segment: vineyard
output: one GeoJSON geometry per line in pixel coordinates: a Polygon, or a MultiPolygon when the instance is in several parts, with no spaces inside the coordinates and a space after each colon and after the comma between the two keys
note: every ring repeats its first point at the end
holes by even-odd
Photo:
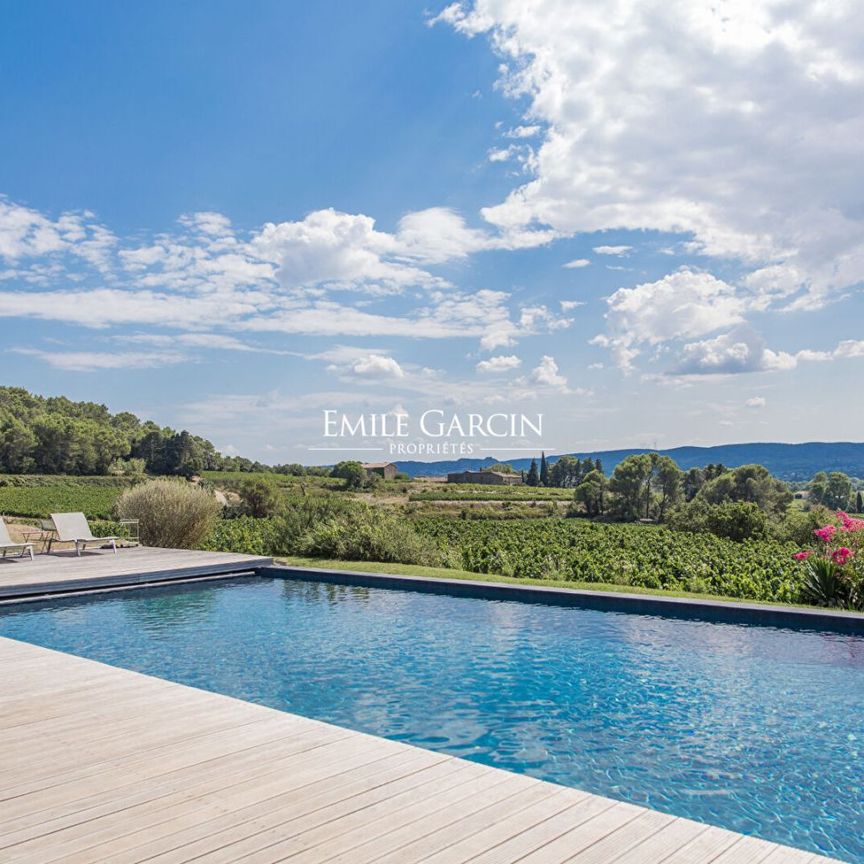
{"type": "Polygon", "coordinates": [[[481,484],[435,484],[435,488],[411,492],[408,499],[413,502],[444,501],[570,501],[574,498],[572,489],[523,486],[493,486],[481,484]]]}
{"type": "Polygon", "coordinates": [[[21,486],[10,486],[0,487],[0,513],[11,516],[45,518],[52,512],[83,512],[90,518],[110,519],[114,504],[125,487],[119,484],[107,485],[65,483],[61,484],[25,487],[21,486]]]}
{"type": "Polygon", "coordinates": [[[415,523],[420,533],[435,540],[443,551],[450,550],[449,565],[478,573],[489,573],[517,577],[603,583],[702,592],[741,598],[795,602],[799,600],[800,576],[791,555],[798,549],[794,544],[766,541],[738,543],[706,534],[677,533],[659,526],[624,524],[599,524],[581,520],[550,519],[501,522],[424,518],[415,523]]]}

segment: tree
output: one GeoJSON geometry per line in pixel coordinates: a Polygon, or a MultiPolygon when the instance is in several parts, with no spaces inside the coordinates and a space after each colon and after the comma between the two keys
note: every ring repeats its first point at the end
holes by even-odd
{"type": "MultiPolygon", "coordinates": [[[[660,521],[664,521],[670,509],[680,502],[682,495],[682,482],[683,474],[674,461],[668,456],[654,453],[652,457],[652,478],[650,483],[651,491],[655,496],[656,518],[660,521]]],[[[651,503],[650,498],[646,507],[646,519],[651,512],[651,503]]]]}
{"type": "Polygon", "coordinates": [[[560,488],[576,488],[587,473],[596,467],[589,459],[583,461],[571,455],[563,455],[549,468],[549,485],[560,488]]]}
{"type": "Polygon", "coordinates": [[[535,487],[539,485],[539,473],[536,460],[533,457],[524,483],[529,486],[535,487]]]}
{"type": "Polygon", "coordinates": [[[725,501],[747,501],[757,504],[763,511],[777,515],[784,515],[793,497],[786,484],[771,475],[765,467],[760,465],[744,465],[726,472],[705,483],[696,497],[712,504],[719,504],[725,501]]]}
{"type": "Polygon", "coordinates": [[[331,476],[345,480],[345,489],[360,489],[367,483],[367,474],[366,470],[360,462],[355,460],[345,460],[335,465],[331,472],[331,476]]]}
{"type": "Polygon", "coordinates": [[[594,517],[602,514],[604,510],[604,501],[607,482],[605,477],[601,471],[592,468],[585,476],[574,491],[574,501],[581,504],[584,508],[587,516],[594,517]]]}
{"type": "Polygon", "coordinates": [[[685,500],[689,502],[697,495],[705,480],[704,472],[699,467],[693,467],[684,473],[683,482],[683,491],[685,500]]]}
{"type": "Polygon", "coordinates": [[[273,481],[265,478],[245,479],[240,487],[239,493],[243,501],[245,510],[247,514],[256,518],[272,517],[278,513],[282,506],[282,496],[279,489],[273,481]]]}
{"type": "Polygon", "coordinates": [[[13,416],[8,416],[0,424],[0,469],[12,473],[25,473],[32,470],[35,465],[34,454],[38,443],[35,434],[23,423],[13,416]]]}
{"type": "Polygon", "coordinates": [[[613,510],[618,517],[627,520],[638,520],[646,509],[646,501],[650,502],[650,484],[652,473],[652,459],[650,454],[635,454],[625,458],[616,466],[608,483],[609,491],[614,495],[613,510]]]}
{"type": "Polygon", "coordinates": [[[814,476],[809,485],[811,500],[834,510],[844,510],[851,504],[854,488],[852,481],[845,473],[839,471],[828,474],[824,472],[819,472],[814,476]]]}
{"type": "Polygon", "coordinates": [[[511,464],[507,463],[495,463],[491,465],[486,470],[502,473],[515,474],[515,470],[511,464]]]}
{"type": "Polygon", "coordinates": [[[859,490],[856,495],[856,513],[859,514],[864,513],[864,496],[862,496],[862,492],[859,490]]]}
{"type": "Polygon", "coordinates": [[[539,481],[540,485],[545,487],[549,485],[549,467],[545,456],[545,452],[541,452],[541,458],[539,476],[539,481]]]}

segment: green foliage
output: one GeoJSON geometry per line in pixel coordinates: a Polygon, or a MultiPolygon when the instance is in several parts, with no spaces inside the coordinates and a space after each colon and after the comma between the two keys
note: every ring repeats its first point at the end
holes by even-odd
{"type": "Polygon", "coordinates": [[[613,496],[611,510],[616,517],[625,521],[634,521],[640,518],[650,518],[650,508],[652,463],[650,454],[638,454],[626,458],[616,466],[609,481],[608,487],[613,496]]]}
{"type": "Polygon", "coordinates": [[[847,605],[847,587],[842,568],[828,558],[824,557],[813,557],[807,561],[804,569],[805,573],[802,585],[802,595],[806,601],[816,605],[830,607],[842,607],[847,605]]]}
{"type": "Polygon", "coordinates": [[[572,496],[571,490],[566,489],[531,487],[525,485],[503,486],[484,484],[424,484],[420,491],[409,491],[409,502],[434,501],[569,501],[572,496]]]}
{"type": "Polygon", "coordinates": [[[525,478],[525,484],[531,487],[535,487],[540,485],[540,476],[536,459],[532,459],[529,469],[525,478]]]}
{"type": "MultiPolygon", "coordinates": [[[[128,483],[117,482],[114,478],[48,478],[37,476],[32,479],[42,482],[30,483],[0,484],[0,513],[22,517],[37,518],[47,518],[51,512],[82,512],[89,518],[110,518],[116,502],[124,488],[128,488],[128,483]],[[104,483],[78,482],[80,480],[110,480],[110,486],[104,483]],[[47,479],[55,482],[46,483],[47,479]]],[[[0,481],[14,480],[19,478],[1,477],[0,481]]]]}
{"type": "Polygon", "coordinates": [[[755,503],[726,501],[719,504],[710,504],[698,498],[674,511],[670,519],[670,527],[676,530],[694,532],[709,532],[719,537],[737,541],[766,538],[769,533],[767,516],[755,503]]]}
{"type": "Polygon", "coordinates": [[[336,464],[333,468],[331,474],[332,477],[344,480],[346,489],[356,490],[371,484],[366,470],[360,462],[353,460],[346,460],[336,464]]]}
{"type": "Polygon", "coordinates": [[[256,518],[270,517],[276,515],[283,506],[283,500],[280,490],[273,481],[261,476],[245,480],[242,484],[239,491],[242,500],[245,513],[256,518]]]}
{"type": "Polygon", "coordinates": [[[544,451],[541,455],[541,459],[539,473],[539,485],[546,487],[550,485],[550,479],[548,463],[544,451]]]}
{"type": "Polygon", "coordinates": [[[278,554],[291,554],[283,549],[280,540],[279,527],[275,519],[258,519],[248,516],[241,516],[233,519],[219,519],[200,544],[201,549],[267,556],[278,554]]]}
{"type": "Polygon", "coordinates": [[[860,586],[855,577],[854,571],[849,568],[836,564],[828,557],[815,555],[804,564],[804,579],[801,585],[801,595],[807,603],[811,603],[815,606],[825,606],[855,609],[859,604],[860,599],[858,592],[860,586]]]}
{"type": "Polygon", "coordinates": [[[602,472],[595,469],[589,472],[576,487],[574,491],[574,503],[581,505],[586,515],[590,517],[600,516],[604,511],[607,481],[602,472]]]}
{"type": "Polygon", "coordinates": [[[771,475],[765,467],[760,465],[746,465],[723,473],[705,482],[698,494],[698,498],[710,504],[720,504],[726,501],[751,502],[767,513],[781,515],[785,512],[793,497],[786,484],[771,475]]]}
{"type": "Polygon", "coordinates": [[[830,473],[819,472],[814,476],[809,485],[810,495],[810,500],[814,503],[820,504],[832,510],[847,510],[852,502],[854,494],[854,487],[852,481],[845,473],[835,471],[830,473]]]}
{"type": "Polygon", "coordinates": [[[350,560],[394,562],[413,564],[435,565],[441,563],[442,555],[433,542],[417,533],[412,525],[396,512],[358,504],[345,511],[315,523],[298,541],[298,552],[302,555],[350,560]]]}
{"type": "Polygon", "coordinates": [[[801,574],[791,555],[799,548],[792,544],[773,541],[732,542],[707,534],[679,533],[660,526],[607,524],[577,520],[546,519],[502,522],[439,519],[418,519],[418,531],[437,542],[441,550],[456,550],[460,559],[455,565],[473,572],[502,574],[522,578],[557,578],[586,582],[609,582],[675,590],[696,590],[740,598],[794,602],[799,599],[801,574]]]}
{"type": "Polygon", "coordinates": [[[103,475],[123,462],[129,462],[129,467],[137,466],[136,460],[143,460],[147,471],[153,474],[176,474],[188,476],[205,468],[218,468],[222,459],[210,442],[184,431],[178,433],[150,422],[143,423],[133,414],[126,412],[112,415],[104,405],[90,402],[74,402],[64,397],[43,397],[32,394],[22,388],[0,387],[0,472],[84,475],[103,475]]]}
{"type": "Polygon", "coordinates": [[[172,548],[194,548],[200,545],[216,524],[221,509],[213,494],[197,486],[181,480],[157,479],[139,485],[123,493],[118,500],[114,511],[117,518],[139,519],[141,539],[145,545],[172,548]]]}
{"type": "Polygon", "coordinates": [[[583,460],[570,455],[565,455],[558,458],[549,471],[549,485],[560,488],[576,488],[588,474],[593,471],[602,471],[599,461],[587,458],[583,460]]]}

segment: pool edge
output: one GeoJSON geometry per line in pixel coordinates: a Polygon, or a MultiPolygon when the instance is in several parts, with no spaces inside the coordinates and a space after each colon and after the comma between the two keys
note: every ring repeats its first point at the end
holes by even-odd
{"type": "Polygon", "coordinates": [[[662,615],[669,617],[704,618],[713,622],[803,627],[864,635],[864,615],[854,612],[816,608],[786,607],[766,604],[639,594],[622,592],[610,592],[473,580],[377,573],[373,571],[363,571],[291,566],[274,564],[256,568],[257,574],[322,581],[338,584],[420,591],[489,599],[537,602],[607,611],[662,615]]]}

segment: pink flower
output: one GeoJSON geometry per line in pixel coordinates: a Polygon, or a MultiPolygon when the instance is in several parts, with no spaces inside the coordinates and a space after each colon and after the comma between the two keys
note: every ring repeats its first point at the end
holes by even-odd
{"type": "Polygon", "coordinates": [[[838,511],[837,516],[841,521],[843,530],[847,532],[856,532],[864,529],[864,520],[852,518],[846,513],[842,511],[838,511]]]}
{"type": "Polygon", "coordinates": [[[853,556],[852,550],[846,547],[841,547],[834,551],[831,557],[833,562],[841,566],[846,564],[849,559],[853,556]]]}
{"type": "Polygon", "coordinates": [[[807,559],[812,555],[812,551],[807,550],[805,551],[801,551],[793,555],[793,558],[797,561],[802,561],[807,559]]]}
{"type": "Polygon", "coordinates": [[[820,529],[813,530],[814,535],[820,540],[826,543],[830,542],[836,531],[836,526],[829,524],[820,529]]]}

